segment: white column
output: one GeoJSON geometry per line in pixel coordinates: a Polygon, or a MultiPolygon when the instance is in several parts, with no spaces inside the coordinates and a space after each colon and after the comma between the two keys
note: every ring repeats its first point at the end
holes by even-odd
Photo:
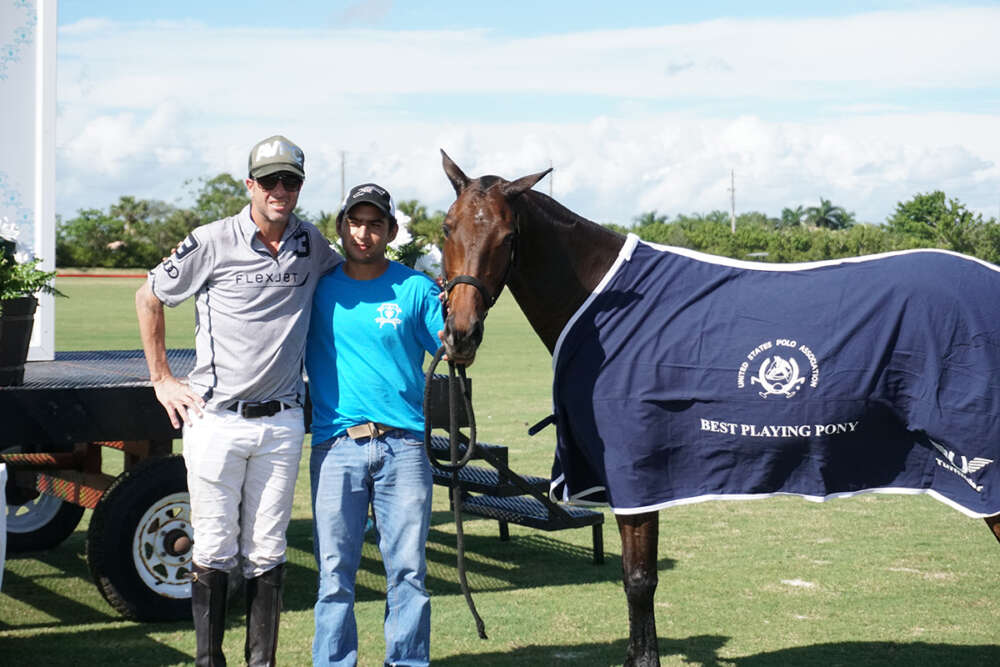
{"type": "MultiPolygon", "coordinates": [[[[56,22],[57,0],[0,0],[0,148],[0,217],[19,228],[18,248],[43,259],[42,268],[53,271],[55,263],[55,132],[56,98],[56,22]]],[[[52,359],[54,355],[54,301],[52,296],[41,295],[28,359],[52,359]]]]}

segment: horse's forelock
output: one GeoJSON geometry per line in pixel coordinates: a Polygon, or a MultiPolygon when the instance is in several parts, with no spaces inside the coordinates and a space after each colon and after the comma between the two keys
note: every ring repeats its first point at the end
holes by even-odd
{"type": "Polygon", "coordinates": [[[498,187],[508,183],[508,181],[499,176],[491,175],[485,175],[470,181],[458,199],[464,201],[464,205],[472,205],[478,208],[484,203],[489,200],[498,201],[506,203],[506,198],[502,196],[497,200],[491,197],[492,192],[497,192],[498,187]]]}
{"type": "Polygon", "coordinates": [[[486,175],[478,178],[471,182],[468,189],[474,189],[480,192],[484,193],[493,188],[506,182],[503,178],[493,175],[486,175]]]}

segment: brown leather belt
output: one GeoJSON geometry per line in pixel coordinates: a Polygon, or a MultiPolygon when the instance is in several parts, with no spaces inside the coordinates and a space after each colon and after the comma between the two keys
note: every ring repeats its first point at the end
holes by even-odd
{"type": "Polygon", "coordinates": [[[399,430],[395,427],[375,422],[367,422],[347,428],[347,435],[353,439],[370,438],[374,438],[379,437],[393,430],[399,430]]]}

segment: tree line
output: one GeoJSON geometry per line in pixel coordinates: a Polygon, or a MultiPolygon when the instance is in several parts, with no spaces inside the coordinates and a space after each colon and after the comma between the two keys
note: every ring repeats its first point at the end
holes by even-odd
{"type": "MultiPolygon", "coordinates": [[[[941,248],[968,254],[1000,265],[1000,225],[995,218],[985,219],[942,191],[915,194],[910,200],[898,203],[893,214],[882,224],[857,223],[853,213],[822,198],[815,207],[784,208],[778,218],[752,211],[736,216],[734,233],[729,214],[723,211],[671,216],[653,210],[636,215],[628,224],[608,222],[602,224],[621,233],[633,232],[645,240],[734,258],[776,262],[795,262],[829,259],[921,247],[941,248]]],[[[56,264],[60,267],[152,268],[197,226],[238,212],[249,201],[243,182],[225,174],[188,184],[193,190],[193,206],[183,208],[160,201],[123,196],[105,210],[82,209],[71,219],[57,221],[56,264]]],[[[444,211],[429,212],[425,206],[413,199],[398,202],[398,209],[410,218],[408,228],[413,240],[392,252],[394,258],[412,266],[429,245],[442,246],[444,211]]],[[[336,211],[311,214],[297,209],[296,215],[315,224],[335,244],[338,240],[335,227],[336,211]]]]}
{"type": "MultiPolygon", "coordinates": [[[[82,209],[71,219],[57,218],[56,241],[56,266],[61,267],[151,268],[166,256],[197,226],[238,213],[249,201],[244,182],[224,173],[213,178],[186,183],[192,190],[193,206],[179,207],[162,201],[123,196],[105,209],[82,209]]],[[[428,243],[437,244],[444,240],[440,230],[444,217],[443,211],[428,215],[426,208],[414,199],[398,203],[398,209],[412,218],[408,228],[414,238],[412,242],[393,251],[394,257],[411,265],[420,257],[428,243]]],[[[336,211],[312,214],[297,208],[295,212],[297,216],[316,225],[331,242],[337,244],[336,211]]]]}

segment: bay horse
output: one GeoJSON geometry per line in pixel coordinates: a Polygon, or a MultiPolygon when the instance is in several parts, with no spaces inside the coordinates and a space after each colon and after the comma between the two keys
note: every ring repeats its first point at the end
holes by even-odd
{"type": "MultiPolygon", "coordinates": [[[[571,212],[550,197],[530,189],[552,169],[508,181],[492,174],[470,180],[442,149],[443,168],[457,195],[444,220],[443,264],[448,306],[443,342],[451,361],[470,365],[483,338],[485,317],[506,284],[537,335],[555,357],[554,406],[560,444],[592,426],[597,410],[587,395],[603,391],[613,410],[631,400],[652,406],[640,418],[605,416],[624,439],[641,436],[641,431],[659,428],[672,432],[673,421],[694,410],[699,439],[727,443],[742,438],[761,444],[747,457],[725,450],[697,463],[728,479],[736,469],[752,467],[754,461],[770,457],[794,481],[800,470],[784,463],[774,444],[784,442],[822,460],[815,471],[822,477],[849,476],[827,497],[892,486],[898,465],[860,481],[850,478],[859,467],[857,459],[838,472],[837,463],[807,449],[808,437],[822,435],[865,457],[873,456],[869,442],[854,451],[850,431],[868,429],[881,440],[894,444],[903,458],[921,457],[923,478],[937,474],[953,489],[961,487],[993,508],[962,511],[982,518],[1000,541],[1000,482],[991,487],[979,476],[996,473],[998,455],[975,456],[939,435],[935,409],[926,409],[908,375],[894,360],[915,356],[929,323],[912,324],[909,320],[952,310],[963,295],[951,290],[944,294],[947,305],[900,288],[910,298],[896,313],[871,285],[880,278],[861,275],[862,288],[838,293],[844,265],[857,274],[887,266],[896,272],[918,262],[911,281],[929,292],[939,288],[942,280],[926,262],[956,265],[974,278],[963,279],[963,289],[992,269],[973,259],[936,251],[869,261],[862,258],[797,266],[796,282],[829,280],[824,305],[833,311],[833,320],[844,316],[832,300],[856,300],[867,318],[891,316],[872,336],[891,348],[851,370],[863,384],[857,404],[876,413],[866,423],[848,416],[830,420],[773,421],[771,426],[707,417],[695,411],[705,405],[719,407],[715,393],[742,391],[740,400],[726,403],[736,409],[769,401],[776,406],[793,403],[793,397],[834,385],[841,375],[826,354],[785,338],[767,339],[737,358],[731,369],[718,369],[713,361],[698,373],[724,377],[725,390],[715,389],[698,379],[692,388],[667,386],[662,400],[641,401],[631,396],[615,403],[615,392],[633,394],[630,384],[669,366],[668,385],[693,364],[686,361],[711,355],[702,339],[732,325],[706,323],[710,310],[721,310],[744,329],[775,318],[810,319],[786,307],[784,299],[766,284],[761,303],[721,306],[712,295],[738,282],[738,270],[767,282],[782,265],[718,261],[679,249],[669,255],[702,276],[695,280],[679,270],[655,284],[689,283],[693,292],[674,294],[679,304],[665,317],[613,347],[599,328],[633,306],[644,319],[661,300],[606,286],[609,274],[619,271],[624,250],[635,255],[642,244],[571,212]],[[585,375],[598,373],[628,347],[643,348],[661,331],[675,327],[692,311],[708,332],[698,331],[678,344],[670,361],[645,360],[649,372],[634,372],[604,388],[585,375]],[[567,333],[579,351],[573,368],[563,368],[559,346],[567,346],[567,333]],[[557,389],[560,372],[580,388],[563,397],[557,389]],[[569,411],[574,401],[587,409],[559,420],[559,410],[569,411]],[[594,311],[596,318],[584,324],[576,320],[582,310],[594,311]],[[888,391],[893,399],[875,398],[875,390],[888,391]],[[921,301],[930,302],[931,314],[917,308],[921,301]],[[904,427],[883,426],[904,420],[904,427]]],[[[661,484],[637,463],[627,470],[627,481],[608,491],[621,536],[623,577],[630,626],[625,666],[660,665],[653,602],[657,581],[658,510],[697,495],[703,500],[719,497],[696,489],[677,501],[663,502],[643,496],[647,488],[661,484]]],[[[941,354],[949,358],[932,372],[942,379],[930,389],[933,401],[947,400],[957,386],[1000,387],[992,378],[1000,367],[1000,312],[991,311],[1000,282],[987,273],[993,298],[971,315],[987,338],[974,333],[972,346],[992,354],[985,362],[959,358],[966,346],[956,345],[941,354]],[[947,386],[939,384],[952,375],[957,379],[947,386]]],[[[602,460],[606,432],[581,450],[586,461],[571,473],[586,480],[588,473],[605,482],[614,474],[607,458],[602,460]]],[[[962,396],[959,412],[1000,422],[1000,400],[962,396]]],[[[781,488],[771,469],[735,496],[758,497],[781,488]]],[[[679,488],[687,484],[685,470],[657,474],[679,488]]],[[[832,344],[838,354],[856,342],[853,329],[832,344]]],[[[927,492],[961,510],[958,503],[927,487],[901,492],[927,492]]],[[[1000,446],[995,429],[989,447],[1000,446]]],[[[654,459],[660,452],[649,450],[642,456],[654,459]]],[[[927,354],[921,363],[938,364],[927,354]]],[[[960,329],[973,327],[962,319],[960,329]]]]}

